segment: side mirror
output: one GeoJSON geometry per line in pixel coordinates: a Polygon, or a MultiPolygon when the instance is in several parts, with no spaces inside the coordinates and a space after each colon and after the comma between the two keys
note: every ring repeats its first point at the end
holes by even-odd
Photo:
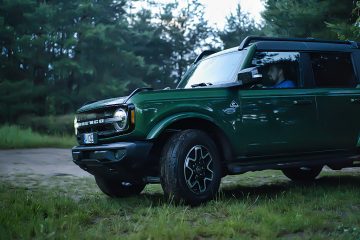
{"type": "Polygon", "coordinates": [[[246,85],[253,84],[257,83],[262,80],[262,74],[258,71],[257,67],[250,67],[252,68],[248,68],[241,70],[238,74],[238,80],[240,85],[246,85]]]}

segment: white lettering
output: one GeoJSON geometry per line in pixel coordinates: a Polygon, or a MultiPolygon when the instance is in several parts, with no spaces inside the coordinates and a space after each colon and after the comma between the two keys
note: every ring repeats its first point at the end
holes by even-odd
{"type": "Polygon", "coordinates": [[[79,122],[78,124],[81,128],[81,126],[85,126],[99,124],[105,123],[105,119],[99,119],[97,120],[93,120],[85,122],[79,122]]]}

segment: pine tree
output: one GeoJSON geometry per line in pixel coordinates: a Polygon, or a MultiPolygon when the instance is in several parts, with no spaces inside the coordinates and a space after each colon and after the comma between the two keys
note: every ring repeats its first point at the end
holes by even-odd
{"type": "Polygon", "coordinates": [[[265,21],[265,34],[273,36],[294,37],[311,37],[329,39],[337,39],[337,34],[327,27],[327,23],[337,24],[341,22],[346,23],[352,23],[356,20],[352,18],[350,13],[354,7],[355,4],[353,0],[346,0],[340,2],[336,0],[267,0],[265,3],[265,10],[262,15],[265,21]]]}
{"type": "Polygon", "coordinates": [[[170,3],[165,5],[162,10],[159,17],[161,21],[159,26],[162,30],[161,38],[166,40],[170,44],[172,53],[169,64],[173,67],[172,71],[173,85],[177,84],[189,66],[196,57],[199,52],[210,47],[206,40],[212,37],[212,31],[204,17],[204,8],[198,0],[191,0],[186,3],[185,6],[180,6],[179,3],[170,3]]]}
{"type": "Polygon", "coordinates": [[[219,32],[219,36],[223,43],[225,48],[233,47],[238,46],[245,37],[252,35],[261,35],[261,26],[257,25],[254,21],[248,17],[248,13],[242,11],[240,4],[238,4],[236,10],[235,14],[231,13],[229,17],[228,16],[224,31],[219,32]]]}
{"type": "Polygon", "coordinates": [[[350,16],[357,19],[355,23],[349,22],[329,23],[327,23],[328,28],[330,28],[333,32],[337,34],[338,38],[341,40],[351,40],[360,41],[360,1],[356,1],[356,6],[349,15],[350,16]]]}

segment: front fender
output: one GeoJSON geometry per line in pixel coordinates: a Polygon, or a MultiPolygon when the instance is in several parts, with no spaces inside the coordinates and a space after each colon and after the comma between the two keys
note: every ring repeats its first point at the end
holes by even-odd
{"type": "Polygon", "coordinates": [[[215,124],[214,120],[210,117],[204,114],[197,113],[191,112],[186,112],[184,113],[178,113],[170,116],[162,120],[155,125],[148,134],[146,138],[148,140],[150,140],[158,137],[162,132],[165,129],[173,123],[180,120],[185,119],[192,118],[196,118],[206,120],[211,122],[215,124]]]}

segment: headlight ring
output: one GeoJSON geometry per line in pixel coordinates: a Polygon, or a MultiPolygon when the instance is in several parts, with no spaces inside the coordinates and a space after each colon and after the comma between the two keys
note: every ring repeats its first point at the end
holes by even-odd
{"type": "Polygon", "coordinates": [[[128,116],[127,111],[121,108],[118,108],[114,113],[114,120],[115,118],[114,126],[117,131],[123,131],[127,129],[128,125],[128,116]]]}

